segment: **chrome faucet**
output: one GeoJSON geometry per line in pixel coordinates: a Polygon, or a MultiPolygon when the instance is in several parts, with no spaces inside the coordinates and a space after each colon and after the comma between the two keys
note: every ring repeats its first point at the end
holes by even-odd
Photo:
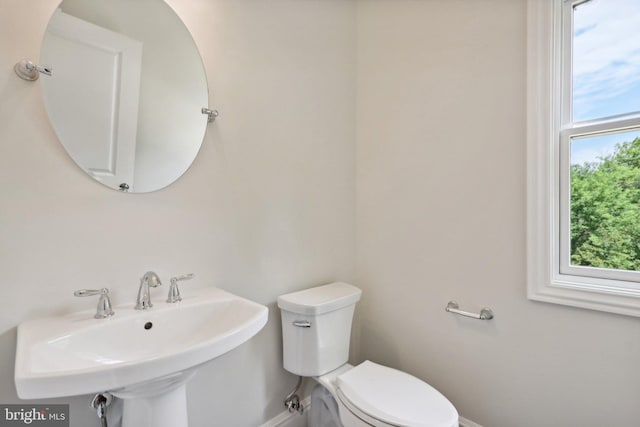
{"type": "Polygon", "coordinates": [[[104,319],[113,316],[114,314],[109,296],[109,291],[107,288],[97,289],[98,290],[86,289],[78,290],[74,292],[74,296],[79,297],[85,297],[90,296],[99,295],[99,299],[96,313],[94,317],[97,319],[104,319]]]}
{"type": "Polygon", "coordinates": [[[178,281],[190,280],[194,277],[194,273],[190,273],[181,276],[175,277],[170,278],[170,287],[167,300],[165,301],[168,303],[176,303],[182,301],[182,300],[178,286],[178,281]]]}
{"type": "Polygon", "coordinates": [[[135,309],[138,310],[144,310],[149,309],[153,306],[151,302],[150,295],[150,287],[157,287],[162,284],[160,279],[157,274],[151,271],[147,271],[141,279],[135,309]]]}

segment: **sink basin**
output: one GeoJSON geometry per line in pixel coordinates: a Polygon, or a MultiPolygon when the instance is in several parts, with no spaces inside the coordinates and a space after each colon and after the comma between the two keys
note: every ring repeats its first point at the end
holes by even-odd
{"type": "Polygon", "coordinates": [[[45,318],[25,322],[18,326],[15,373],[15,383],[19,397],[26,399],[48,398],[113,391],[117,397],[118,390],[128,390],[149,382],[157,390],[158,379],[169,378],[170,384],[180,372],[192,374],[194,368],[233,349],[251,338],[266,324],[268,311],[266,307],[217,288],[204,288],[193,291],[198,294],[183,298],[183,302],[171,304],[160,302],[160,293],[156,296],[152,310],[133,310],[133,304],[114,308],[115,315],[107,319],[94,319],[95,309],[64,316],[45,318]]]}

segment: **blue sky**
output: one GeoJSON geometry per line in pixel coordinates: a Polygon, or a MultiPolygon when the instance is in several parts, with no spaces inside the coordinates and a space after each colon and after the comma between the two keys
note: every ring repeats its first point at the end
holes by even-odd
{"type": "MultiPolygon", "coordinates": [[[[631,112],[640,111],[640,0],[591,0],[576,7],[574,14],[574,48],[573,68],[574,78],[573,85],[574,121],[588,120],[631,112]]],[[[616,144],[640,136],[640,132],[635,132],[576,140],[572,144],[572,163],[592,162],[613,152],[616,144]]]]}

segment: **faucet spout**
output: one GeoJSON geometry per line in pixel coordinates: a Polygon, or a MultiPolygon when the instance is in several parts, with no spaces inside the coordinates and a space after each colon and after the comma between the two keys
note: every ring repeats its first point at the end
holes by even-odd
{"type": "Polygon", "coordinates": [[[153,306],[151,302],[150,295],[150,287],[157,287],[161,285],[161,281],[157,274],[151,271],[147,271],[143,276],[140,281],[140,285],[138,293],[137,298],[135,309],[138,310],[145,310],[149,309],[153,306]]]}

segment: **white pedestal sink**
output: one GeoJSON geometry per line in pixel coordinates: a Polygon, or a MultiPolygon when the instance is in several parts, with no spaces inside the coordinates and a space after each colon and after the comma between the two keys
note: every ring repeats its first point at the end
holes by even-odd
{"type": "Polygon", "coordinates": [[[171,304],[155,301],[153,309],[142,311],[133,309],[133,305],[116,307],[114,316],[107,319],[93,319],[94,311],[86,311],[65,316],[36,319],[18,326],[15,373],[15,383],[19,397],[26,399],[48,398],[107,392],[123,399],[123,427],[187,427],[186,394],[186,383],[195,374],[197,366],[229,351],[251,338],[265,325],[268,311],[266,307],[217,288],[204,288],[196,291],[197,295],[183,298],[182,302],[171,304]]]}

